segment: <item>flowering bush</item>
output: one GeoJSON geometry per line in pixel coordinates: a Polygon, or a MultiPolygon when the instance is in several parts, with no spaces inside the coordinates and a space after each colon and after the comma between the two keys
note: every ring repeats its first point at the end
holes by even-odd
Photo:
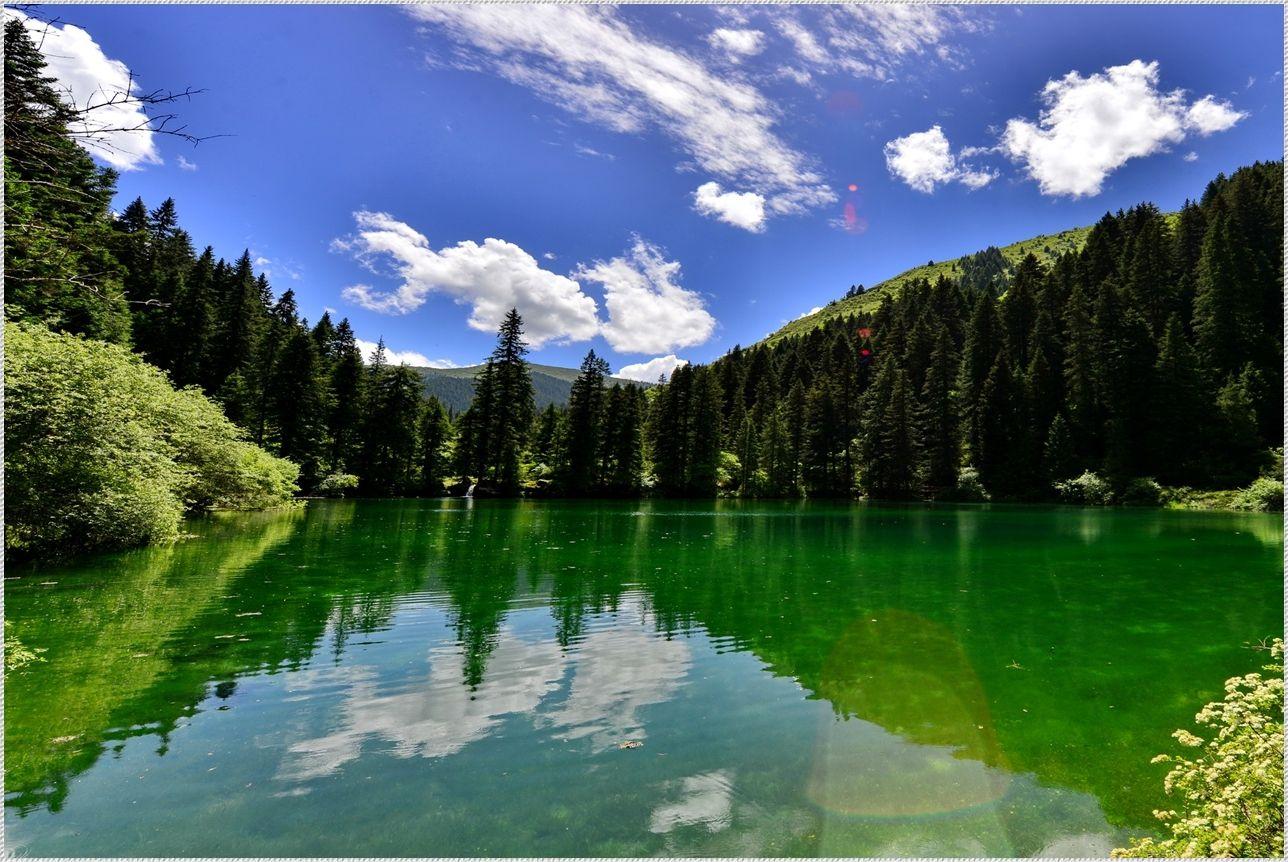
{"type": "Polygon", "coordinates": [[[1171,837],[1138,839],[1130,848],[1115,850],[1113,856],[1120,858],[1176,857],[1255,857],[1282,858],[1284,849],[1284,816],[1283,639],[1277,639],[1269,646],[1273,663],[1264,667],[1270,676],[1254,673],[1226,680],[1224,700],[1206,705],[1196,716],[1197,723],[1214,731],[1207,740],[1184,729],[1172,734],[1182,746],[1198,751],[1192,760],[1183,756],[1159,755],[1154,761],[1174,764],[1163,785],[1169,795],[1179,797],[1181,811],[1158,811],[1154,814],[1170,827],[1171,837]]]}

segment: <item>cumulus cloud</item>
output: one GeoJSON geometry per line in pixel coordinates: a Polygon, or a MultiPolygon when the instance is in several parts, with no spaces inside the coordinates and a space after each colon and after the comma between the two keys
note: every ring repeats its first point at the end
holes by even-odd
{"type": "Polygon", "coordinates": [[[5,9],[5,15],[18,16],[47,62],[46,74],[54,78],[65,100],[82,114],[70,126],[77,140],[89,153],[120,171],[138,170],[146,165],[162,163],[148,117],[138,102],[129,97],[138,94],[139,88],[131,80],[128,67],[121,61],[107,57],[103,50],[84,29],[68,24],[59,26],[32,18],[15,9],[5,9]]]}
{"type": "Polygon", "coordinates": [[[624,366],[616,372],[615,377],[651,383],[656,383],[661,377],[668,380],[677,368],[689,364],[688,360],[679,358],[674,353],[655,358],[644,362],[624,366]]]}
{"type": "Polygon", "coordinates": [[[468,325],[478,331],[495,332],[508,309],[516,308],[523,318],[526,338],[535,349],[551,342],[585,341],[601,333],[613,349],[624,352],[654,354],[703,343],[714,332],[715,320],[707,311],[702,296],[679,285],[680,263],[666,260],[660,249],[638,237],[624,256],[580,266],[570,277],[544,270],[533,256],[513,243],[489,237],[480,244],[470,240],[435,250],[424,235],[387,213],[361,211],[354,214],[358,232],[333,241],[333,249],[350,255],[374,275],[402,280],[395,290],[380,290],[366,284],[353,284],[341,291],[345,299],[374,312],[406,315],[423,305],[431,293],[442,293],[471,308],[468,325]],[[584,291],[579,279],[602,285],[608,320],[601,320],[595,299],[584,291]]]}
{"type": "Polygon", "coordinates": [[[361,283],[344,288],[344,298],[372,311],[404,315],[422,306],[430,293],[443,293],[471,309],[467,325],[477,330],[494,333],[509,308],[517,308],[524,319],[526,337],[534,348],[553,340],[564,342],[585,340],[594,336],[599,327],[595,300],[583,292],[576,281],[544,269],[526,250],[503,240],[488,237],[481,244],[467,240],[435,251],[425,236],[387,213],[361,211],[354,214],[359,232],[332,243],[336,250],[349,253],[375,274],[390,274],[403,281],[394,291],[381,291],[361,283]]]}
{"type": "MultiPolygon", "coordinates": [[[[450,359],[430,359],[423,354],[411,350],[403,351],[395,350],[385,345],[386,361],[391,365],[404,365],[444,369],[461,367],[450,359]]],[[[379,343],[355,338],[355,342],[365,362],[369,363],[373,361],[379,343]]]]}
{"type": "Polygon", "coordinates": [[[1187,111],[1186,116],[1188,126],[1204,137],[1230,128],[1247,115],[1236,110],[1227,102],[1219,102],[1209,95],[1202,98],[1191,105],[1187,111]]]}
{"type": "Polygon", "coordinates": [[[199,169],[197,164],[190,161],[181,154],[177,158],[177,163],[180,169],[187,171],[196,171],[199,169]]]}
{"type": "Polygon", "coordinates": [[[1040,94],[1043,108],[1036,122],[1021,118],[1010,119],[1001,137],[1001,147],[1008,156],[1027,170],[1043,194],[1079,197],[1098,194],[1107,176],[1131,159],[1155,154],[1183,141],[1189,134],[1208,135],[1230,128],[1246,115],[1226,103],[1207,95],[1189,104],[1184,90],[1160,91],[1158,62],[1134,61],[1083,77],[1076,70],[1047,83],[1040,94]]]}
{"type": "Polygon", "coordinates": [[[1183,156],[1183,160],[1187,162],[1194,162],[1198,160],[1198,155],[1195,151],[1190,151],[1183,156]]]}
{"type": "Polygon", "coordinates": [[[736,61],[743,57],[759,54],[764,48],[764,33],[759,30],[719,28],[708,35],[707,40],[712,47],[722,51],[731,59],[736,61]]]}
{"type": "Polygon", "coordinates": [[[680,263],[665,259],[659,248],[638,238],[625,255],[578,268],[577,277],[602,285],[608,318],[601,328],[602,334],[615,351],[631,353],[657,353],[699,344],[707,340],[715,329],[715,320],[707,311],[701,295],[679,286],[680,263]]]}
{"type": "Polygon", "coordinates": [[[574,5],[513,6],[509,5],[444,4],[410,6],[406,12],[419,22],[435,25],[465,49],[464,67],[487,69],[580,117],[618,132],[635,133],[656,128],[668,136],[687,154],[689,165],[713,177],[763,196],[767,213],[776,215],[797,213],[834,202],[837,197],[814,167],[813,160],[790,145],[775,129],[781,117],[777,106],[746,80],[721,76],[698,59],[635,32],[611,7],[574,5]]]}
{"type": "Polygon", "coordinates": [[[701,214],[756,233],[763,232],[765,221],[765,196],[752,192],[724,192],[720,184],[713,181],[700,185],[694,194],[694,209],[701,214]]]}
{"type": "Polygon", "coordinates": [[[982,188],[996,178],[997,173],[973,168],[963,163],[953,153],[949,142],[939,125],[934,125],[928,131],[913,133],[886,143],[884,149],[887,167],[890,173],[917,191],[930,194],[939,185],[957,181],[972,189],[982,188]]]}

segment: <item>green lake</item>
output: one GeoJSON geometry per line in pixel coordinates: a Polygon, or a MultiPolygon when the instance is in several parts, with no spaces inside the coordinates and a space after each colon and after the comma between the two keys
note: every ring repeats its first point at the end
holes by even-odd
{"type": "Polygon", "coordinates": [[[9,853],[25,856],[532,856],[1099,855],[1155,827],[1166,766],[1149,762],[1232,675],[1253,671],[1267,659],[1248,645],[1283,632],[1283,529],[1279,515],[1026,507],[893,507],[817,503],[416,501],[312,502],[305,510],[201,518],[183,543],[54,566],[8,568],[4,597],[17,635],[47,659],[8,676],[5,695],[5,839],[9,853]]]}

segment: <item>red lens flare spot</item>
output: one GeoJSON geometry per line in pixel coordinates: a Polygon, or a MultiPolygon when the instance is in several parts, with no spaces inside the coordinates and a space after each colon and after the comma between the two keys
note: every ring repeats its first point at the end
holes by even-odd
{"type": "Polygon", "coordinates": [[[871,329],[867,327],[863,327],[858,329],[858,333],[861,338],[869,338],[871,335],[871,329]]]}
{"type": "Polygon", "coordinates": [[[855,183],[850,183],[847,187],[850,192],[858,192],[858,185],[855,183]]]}

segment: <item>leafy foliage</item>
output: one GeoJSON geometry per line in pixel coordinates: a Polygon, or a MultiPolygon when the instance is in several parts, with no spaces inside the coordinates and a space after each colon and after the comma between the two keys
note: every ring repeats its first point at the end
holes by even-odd
{"type": "Polygon", "coordinates": [[[163,374],[121,346],[50,332],[43,324],[5,322],[6,443],[5,550],[23,555],[61,553],[146,543],[175,538],[183,513],[208,508],[255,508],[283,503],[293,494],[298,467],[253,446],[210,400],[193,388],[175,390],[163,374]]]}
{"type": "Polygon", "coordinates": [[[1187,730],[1178,730],[1172,735],[1182,746],[1195,752],[1192,758],[1180,755],[1159,755],[1153,762],[1173,764],[1163,783],[1167,793],[1179,799],[1179,809],[1154,812],[1170,828],[1170,837],[1139,839],[1129,848],[1114,851],[1117,858],[1185,857],[1249,857],[1282,858],[1284,851],[1284,693],[1283,640],[1276,638],[1269,647],[1273,662],[1263,668],[1268,674],[1253,673],[1226,680],[1224,700],[1206,705],[1195,717],[1196,724],[1211,731],[1207,739],[1187,730]]]}

